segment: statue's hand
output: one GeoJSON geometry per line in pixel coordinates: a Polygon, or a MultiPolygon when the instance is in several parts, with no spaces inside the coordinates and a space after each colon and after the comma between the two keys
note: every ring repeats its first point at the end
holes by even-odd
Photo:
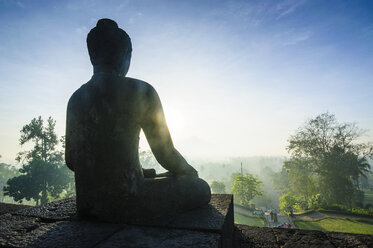
{"type": "Polygon", "coordinates": [[[169,171],[162,173],[156,175],[156,177],[171,177],[174,175],[169,171]]]}
{"type": "Polygon", "coordinates": [[[193,167],[189,165],[189,166],[184,168],[179,172],[178,172],[176,176],[178,177],[180,176],[197,177],[198,177],[198,173],[193,167]]]}
{"type": "Polygon", "coordinates": [[[183,176],[190,177],[198,177],[198,172],[191,166],[189,167],[183,169],[183,170],[176,172],[172,172],[168,171],[164,173],[157,174],[156,177],[179,177],[183,176]]]}

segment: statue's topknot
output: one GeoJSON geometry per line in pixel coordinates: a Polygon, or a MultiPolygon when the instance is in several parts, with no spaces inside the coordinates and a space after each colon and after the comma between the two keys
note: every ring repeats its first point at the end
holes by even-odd
{"type": "Polygon", "coordinates": [[[110,19],[105,18],[99,20],[96,25],[89,33],[87,37],[87,44],[90,57],[91,61],[93,65],[102,65],[117,66],[122,63],[124,58],[130,54],[132,50],[132,46],[130,38],[126,32],[118,27],[118,24],[114,21],[110,19]]]}
{"type": "Polygon", "coordinates": [[[97,22],[96,27],[99,28],[103,28],[114,29],[118,28],[118,24],[114,21],[110,19],[106,18],[102,18],[104,19],[101,19],[97,22]]]}

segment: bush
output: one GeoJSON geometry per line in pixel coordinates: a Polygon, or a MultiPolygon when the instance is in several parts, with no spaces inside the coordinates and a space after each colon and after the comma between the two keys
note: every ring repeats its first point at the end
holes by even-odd
{"type": "Polygon", "coordinates": [[[317,195],[313,195],[308,201],[308,209],[312,209],[323,208],[325,207],[326,203],[325,199],[322,194],[315,194],[317,195]]]}
{"type": "Polygon", "coordinates": [[[338,204],[333,204],[329,205],[325,208],[328,210],[338,211],[345,212],[350,212],[348,208],[346,206],[338,204]]]}
{"type": "Polygon", "coordinates": [[[217,181],[213,181],[211,185],[210,185],[212,192],[218,194],[222,194],[226,193],[225,186],[226,185],[222,182],[217,181]]]}
{"type": "Polygon", "coordinates": [[[357,208],[353,208],[352,211],[352,213],[356,214],[367,215],[373,215],[373,209],[369,209],[357,208]]]}

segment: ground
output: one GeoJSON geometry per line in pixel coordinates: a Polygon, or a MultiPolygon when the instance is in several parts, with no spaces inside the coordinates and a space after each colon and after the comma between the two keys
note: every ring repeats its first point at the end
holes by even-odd
{"type": "Polygon", "coordinates": [[[234,219],[236,224],[241,224],[251,226],[265,227],[266,225],[264,219],[260,217],[252,216],[248,216],[235,212],[234,215],[234,219]]]}
{"type": "Polygon", "coordinates": [[[297,228],[301,229],[310,230],[330,231],[351,233],[366,234],[373,234],[373,218],[369,217],[358,217],[350,215],[342,214],[314,212],[311,212],[300,215],[298,215],[293,219],[297,228]]]}

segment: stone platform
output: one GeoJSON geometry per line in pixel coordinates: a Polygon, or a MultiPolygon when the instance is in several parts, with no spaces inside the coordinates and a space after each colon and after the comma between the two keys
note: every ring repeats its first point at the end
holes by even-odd
{"type": "Polygon", "coordinates": [[[139,225],[114,224],[79,220],[76,216],[75,199],[68,199],[50,203],[42,206],[26,208],[23,206],[0,203],[0,247],[131,247],[239,247],[245,248],[254,247],[268,248],[275,247],[350,247],[373,247],[373,235],[367,235],[292,229],[270,228],[241,225],[233,225],[233,208],[231,195],[213,195],[210,204],[206,207],[185,213],[172,218],[166,218],[139,225]]]}
{"type": "Polygon", "coordinates": [[[42,206],[28,208],[0,215],[0,247],[107,247],[231,247],[233,230],[233,199],[231,194],[212,195],[212,201],[205,207],[187,212],[174,217],[165,218],[137,225],[114,224],[90,221],[79,220],[76,215],[75,199],[68,199],[50,203],[42,206]]]}

